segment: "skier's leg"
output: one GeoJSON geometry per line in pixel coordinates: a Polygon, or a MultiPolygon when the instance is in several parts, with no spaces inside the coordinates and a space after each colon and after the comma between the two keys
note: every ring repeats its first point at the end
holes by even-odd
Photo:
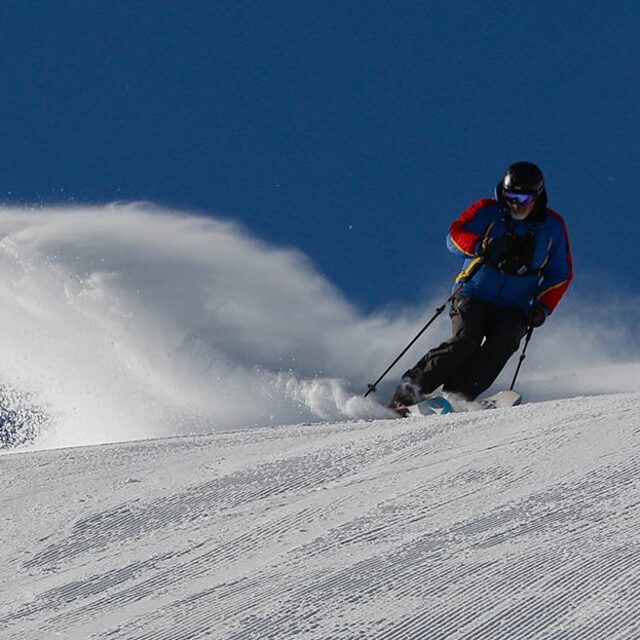
{"type": "Polygon", "coordinates": [[[431,393],[465,364],[479,348],[484,335],[488,305],[484,301],[473,298],[464,297],[455,299],[450,310],[452,325],[453,337],[431,350],[411,369],[404,374],[403,380],[409,380],[418,385],[423,394],[431,393]]]}
{"type": "Polygon", "coordinates": [[[486,338],[480,349],[472,356],[465,367],[445,382],[444,389],[451,392],[459,393],[472,400],[490,387],[502,370],[511,356],[518,348],[522,337],[526,330],[526,322],[524,314],[518,309],[497,307],[491,318],[491,323],[487,332],[486,338]]]}

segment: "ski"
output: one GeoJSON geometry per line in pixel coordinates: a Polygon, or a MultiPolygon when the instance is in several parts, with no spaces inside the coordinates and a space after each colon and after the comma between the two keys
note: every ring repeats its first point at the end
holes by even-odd
{"type": "Polygon", "coordinates": [[[452,413],[476,411],[511,407],[521,404],[522,396],[514,390],[503,390],[484,398],[480,398],[474,401],[465,401],[450,396],[431,396],[414,405],[397,408],[397,412],[401,417],[435,415],[443,415],[452,413]]]}

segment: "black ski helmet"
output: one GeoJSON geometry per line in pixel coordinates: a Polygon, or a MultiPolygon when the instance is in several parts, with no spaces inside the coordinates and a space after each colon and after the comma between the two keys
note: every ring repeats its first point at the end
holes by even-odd
{"type": "Polygon", "coordinates": [[[539,167],[533,163],[525,161],[520,161],[509,166],[505,172],[504,176],[501,183],[502,192],[507,191],[517,193],[531,193],[537,198],[543,191],[545,187],[543,174],[539,167]]]}

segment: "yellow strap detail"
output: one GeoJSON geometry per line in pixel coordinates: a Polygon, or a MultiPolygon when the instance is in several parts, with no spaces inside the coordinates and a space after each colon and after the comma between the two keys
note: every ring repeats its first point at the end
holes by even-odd
{"type": "Polygon", "coordinates": [[[456,282],[460,282],[466,279],[471,271],[473,270],[475,266],[482,258],[477,257],[469,264],[467,268],[460,272],[456,278],[456,282]]]}

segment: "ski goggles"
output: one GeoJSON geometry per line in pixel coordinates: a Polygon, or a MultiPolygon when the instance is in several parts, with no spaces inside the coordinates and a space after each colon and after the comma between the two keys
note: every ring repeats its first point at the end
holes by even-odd
{"type": "Polygon", "coordinates": [[[515,204],[519,205],[519,206],[531,204],[535,199],[535,195],[530,193],[516,193],[507,191],[503,191],[503,195],[505,199],[508,203],[515,204]]]}

